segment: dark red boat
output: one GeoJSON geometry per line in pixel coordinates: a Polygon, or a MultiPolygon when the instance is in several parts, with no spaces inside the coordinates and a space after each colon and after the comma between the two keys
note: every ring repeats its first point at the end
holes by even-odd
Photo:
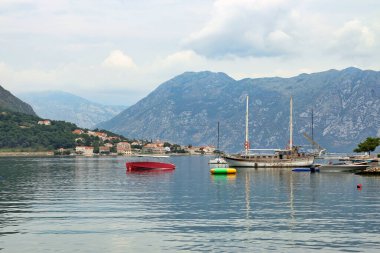
{"type": "Polygon", "coordinates": [[[175,165],[170,163],[156,162],[144,161],[140,161],[142,162],[127,162],[126,164],[127,172],[132,172],[137,171],[135,172],[142,171],[166,171],[173,170],[175,169],[175,165]]]}

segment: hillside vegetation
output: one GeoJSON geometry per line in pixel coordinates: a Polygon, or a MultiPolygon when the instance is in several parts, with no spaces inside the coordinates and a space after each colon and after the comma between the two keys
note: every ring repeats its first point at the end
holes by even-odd
{"type": "Polygon", "coordinates": [[[78,127],[74,124],[61,121],[51,121],[51,125],[39,125],[38,123],[41,119],[35,116],[26,114],[2,110],[0,113],[0,149],[18,149],[47,150],[51,150],[59,148],[73,148],[75,145],[75,140],[76,136],[71,132],[78,127]]]}

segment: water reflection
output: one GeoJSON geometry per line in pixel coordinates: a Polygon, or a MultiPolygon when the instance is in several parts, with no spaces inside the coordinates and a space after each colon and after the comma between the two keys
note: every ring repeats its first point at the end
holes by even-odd
{"type": "Polygon", "coordinates": [[[236,174],[224,174],[226,175],[220,174],[214,174],[216,175],[211,175],[211,178],[214,183],[223,182],[231,183],[235,183],[236,181],[236,174]]]}
{"type": "Polygon", "coordinates": [[[33,173],[27,178],[24,173],[20,173],[22,169],[27,169],[29,165],[18,162],[13,163],[9,163],[7,158],[0,159],[0,160],[1,175],[0,186],[0,236],[22,232],[22,228],[20,226],[25,220],[24,214],[29,212],[29,210],[34,199],[29,194],[34,191],[28,186],[33,185],[33,179],[39,176],[33,173]]]}
{"type": "Polygon", "coordinates": [[[165,173],[126,173],[124,158],[0,158],[0,208],[0,243],[7,252],[50,252],[52,248],[62,251],[126,252],[161,251],[233,251],[246,252],[254,250],[299,251],[321,250],[332,251],[375,251],[380,249],[380,241],[377,236],[380,231],[380,197],[378,193],[380,178],[366,178],[347,173],[295,173],[288,169],[240,169],[236,175],[210,175],[207,157],[172,157],[170,161],[176,164],[176,170],[165,173]],[[358,182],[364,186],[361,192],[356,189],[358,182]]]}

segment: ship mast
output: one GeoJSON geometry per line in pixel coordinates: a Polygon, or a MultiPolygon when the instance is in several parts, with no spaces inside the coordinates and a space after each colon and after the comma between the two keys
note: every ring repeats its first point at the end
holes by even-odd
{"type": "Polygon", "coordinates": [[[245,155],[248,155],[249,144],[248,137],[248,108],[249,110],[248,104],[249,98],[247,94],[246,101],[246,118],[245,135],[245,141],[244,145],[245,151],[245,155]]]}
{"type": "Polygon", "coordinates": [[[218,157],[220,157],[219,141],[219,120],[218,123],[217,128],[218,126],[217,131],[217,143],[218,157]]]}
{"type": "Polygon", "coordinates": [[[311,109],[311,138],[313,142],[312,147],[313,153],[315,148],[314,145],[315,147],[314,142],[314,129],[313,131],[314,126],[313,113],[313,109],[311,109]]]}
{"type": "Polygon", "coordinates": [[[293,146],[293,118],[292,120],[293,116],[293,100],[291,95],[290,102],[290,118],[289,122],[290,136],[289,145],[289,149],[292,150],[293,146]]]}

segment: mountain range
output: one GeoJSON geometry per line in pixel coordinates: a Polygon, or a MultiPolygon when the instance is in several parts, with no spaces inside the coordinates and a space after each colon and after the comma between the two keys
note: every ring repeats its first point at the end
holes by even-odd
{"type": "Polygon", "coordinates": [[[31,106],[23,101],[16,97],[7,90],[0,86],[0,109],[3,109],[15,112],[18,112],[30,115],[36,116],[36,114],[31,106]]]}
{"type": "Polygon", "coordinates": [[[74,123],[80,127],[92,129],[99,123],[110,119],[125,109],[128,106],[106,105],[96,103],[70,93],[59,91],[45,91],[41,92],[36,92],[20,93],[16,95],[31,105],[39,116],[43,118],[57,120],[61,120],[74,123]]]}
{"type": "Polygon", "coordinates": [[[314,112],[313,125],[314,139],[329,151],[352,152],[353,148],[368,136],[380,136],[380,72],[350,67],[341,71],[333,70],[310,74],[303,74],[289,78],[276,77],[235,80],[224,73],[202,72],[186,72],[162,84],[146,97],[108,121],[97,126],[132,138],[159,139],[176,143],[196,145],[217,144],[217,122],[220,121],[220,145],[222,150],[233,152],[243,149],[245,130],[245,106],[246,96],[249,96],[249,131],[251,148],[283,148],[289,144],[289,99],[293,97],[293,109],[294,143],[306,146],[308,144],[302,133],[311,133],[311,112],[314,112]]]}

